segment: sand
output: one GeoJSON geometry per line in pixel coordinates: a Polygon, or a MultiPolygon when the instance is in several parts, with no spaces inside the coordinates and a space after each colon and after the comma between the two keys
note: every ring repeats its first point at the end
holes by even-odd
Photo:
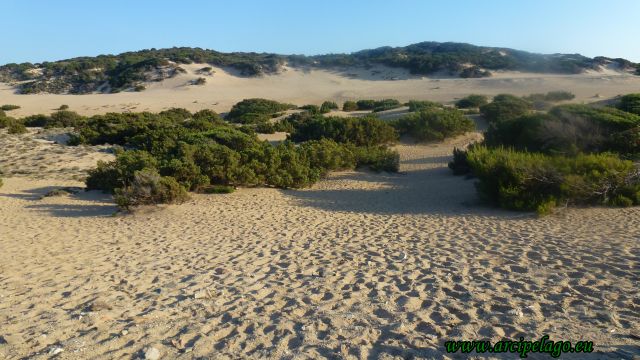
{"type": "Polygon", "coordinates": [[[69,105],[71,110],[87,115],[109,112],[134,111],[159,111],[172,107],[181,107],[194,111],[202,109],[213,109],[219,112],[226,112],[233,104],[246,98],[261,97],[302,105],[311,103],[320,104],[324,99],[339,102],[367,98],[379,99],[392,97],[404,101],[413,99],[449,102],[473,93],[492,95],[503,93],[522,95],[559,90],[566,90],[575,93],[577,102],[590,102],[625,94],[640,91],[640,77],[609,70],[595,71],[577,75],[556,75],[513,72],[497,72],[492,78],[466,79],[446,77],[430,77],[414,76],[403,70],[378,66],[370,69],[348,68],[340,70],[309,70],[285,67],[280,74],[249,78],[236,76],[234,72],[228,69],[216,68],[214,75],[206,76],[206,84],[199,86],[189,84],[202,75],[195,73],[206,64],[182,65],[187,72],[165,81],[148,83],[146,91],[109,94],[70,95],[41,94],[28,96],[15,94],[14,86],[0,82],[0,104],[16,104],[23,108],[10,112],[11,116],[22,116],[41,113],[49,114],[63,104],[69,105]]]}
{"type": "MultiPolygon", "coordinates": [[[[339,172],[306,190],[244,189],[226,195],[195,195],[187,204],[142,210],[132,216],[113,215],[116,209],[109,196],[91,191],[68,196],[40,198],[53,187],[81,186],[72,172],[56,178],[33,170],[34,157],[8,144],[24,141],[0,137],[4,152],[1,167],[16,158],[12,168],[32,168],[29,174],[14,173],[0,190],[0,358],[81,359],[137,358],[157,351],[163,359],[236,358],[303,359],[319,358],[346,359],[467,358],[444,354],[443,342],[449,339],[540,338],[544,333],[556,340],[593,340],[597,354],[565,357],[579,359],[628,358],[639,354],[640,314],[640,208],[614,209],[608,208],[572,209],[544,218],[486,207],[477,200],[472,180],[452,176],[446,166],[453,146],[463,146],[481,135],[475,133],[442,143],[417,145],[406,141],[396,146],[401,155],[401,173],[339,172]]],[[[34,151],[54,144],[39,142],[34,151]]],[[[92,154],[97,157],[100,149],[82,149],[92,154]]],[[[536,360],[549,355],[529,355],[536,360]]],[[[509,354],[495,358],[516,358],[509,354]]]]}

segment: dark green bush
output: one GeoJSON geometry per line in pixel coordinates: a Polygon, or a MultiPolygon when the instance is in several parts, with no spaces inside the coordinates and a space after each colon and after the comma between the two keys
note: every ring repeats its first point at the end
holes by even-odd
{"type": "Polygon", "coordinates": [[[433,109],[411,113],[397,120],[393,123],[395,127],[401,135],[408,135],[419,141],[443,140],[448,137],[460,135],[475,129],[475,123],[458,110],[446,108],[431,108],[433,109]]]}
{"type": "Polygon", "coordinates": [[[376,106],[376,101],[374,100],[359,100],[355,103],[357,104],[357,109],[360,110],[373,110],[376,106]]]}
{"type": "Polygon", "coordinates": [[[407,104],[408,107],[410,112],[414,112],[418,111],[431,109],[436,108],[441,108],[444,106],[441,104],[436,102],[428,101],[424,101],[410,100],[407,104]]]}
{"type": "Polygon", "coordinates": [[[115,196],[116,205],[125,210],[130,210],[134,207],[145,205],[168,204],[179,204],[189,199],[187,191],[174,178],[160,176],[156,170],[152,169],[143,169],[134,173],[132,180],[123,187],[116,189],[115,196]]]}
{"type": "Polygon", "coordinates": [[[395,151],[389,149],[383,146],[368,146],[366,147],[352,147],[356,160],[356,167],[366,167],[374,171],[399,172],[399,154],[395,151]]]}
{"type": "Polygon", "coordinates": [[[28,132],[23,122],[16,120],[14,120],[9,122],[7,126],[7,130],[8,134],[24,134],[28,132]]]}
{"type": "Polygon", "coordinates": [[[202,85],[206,84],[206,78],[202,77],[198,77],[200,78],[195,79],[192,84],[195,85],[202,85]]]}
{"type": "Polygon", "coordinates": [[[478,178],[477,189],[481,196],[505,208],[519,210],[535,210],[541,213],[548,213],[556,204],[581,205],[640,205],[640,170],[632,161],[623,160],[611,154],[578,155],[574,157],[552,156],[535,153],[518,152],[502,148],[489,149],[485,147],[475,147],[467,153],[467,160],[474,175],[478,178]]]}
{"type": "Polygon", "coordinates": [[[356,102],[354,101],[345,101],[343,105],[342,110],[346,112],[349,112],[358,110],[358,106],[356,102]]]}
{"type": "Polygon", "coordinates": [[[307,104],[309,105],[300,106],[299,108],[303,110],[306,110],[309,114],[314,115],[318,114],[320,113],[320,109],[317,105],[311,104],[307,104]]]}
{"type": "Polygon", "coordinates": [[[328,113],[333,110],[337,110],[338,109],[338,105],[335,102],[331,101],[324,101],[320,107],[319,111],[323,114],[328,113]]]}
{"type": "Polygon", "coordinates": [[[146,151],[140,151],[136,150],[126,151],[119,150],[116,154],[116,160],[109,162],[99,161],[96,168],[89,171],[89,174],[86,180],[86,186],[88,190],[101,190],[105,192],[114,192],[114,190],[132,181],[135,172],[145,169],[156,169],[159,161],[146,151]]]}
{"type": "Polygon", "coordinates": [[[86,120],[86,118],[72,111],[65,110],[61,110],[53,113],[49,116],[41,114],[28,116],[23,119],[25,126],[30,127],[58,128],[71,127],[76,127],[82,125],[86,120]]]}
{"type": "Polygon", "coordinates": [[[234,105],[228,114],[226,119],[232,122],[241,123],[255,123],[263,121],[271,117],[271,115],[283,111],[296,108],[294,105],[281,103],[275,101],[257,98],[246,99],[234,105]]]}
{"type": "Polygon", "coordinates": [[[9,104],[5,104],[5,105],[0,106],[0,110],[7,111],[15,110],[20,108],[20,106],[16,105],[9,104]]]}
{"type": "Polygon", "coordinates": [[[537,93],[528,95],[523,97],[524,99],[533,103],[538,102],[556,102],[570,100],[574,99],[576,97],[573,93],[566,91],[552,91],[545,94],[541,93],[537,93]]]}
{"type": "Polygon", "coordinates": [[[520,116],[528,114],[532,108],[532,104],[524,99],[516,97],[512,95],[502,94],[494,97],[493,101],[491,103],[480,106],[480,111],[484,118],[490,123],[494,123],[502,121],[506,121],[514,119],[520,116]]]}
{"type": "Polygon", "coordinates": [[[373,110],[373,112],[379,112],[394,109],[402,106],[402,105],[398,100],[394,99],[383,99],[385,100],[376,101],[373,110]]]}
{"type": "Polygon", "coordinates": [[[629,94],[622,97],[618,106],[620,110],[638,115],[640,115],[640,93],[633,94],[629,94]]]}
{"type": "Polygon", "coordinates": [[[65,104],[61,105],[57,110],[61,110],[60,111],[64,110],[68,110],[69,108],[69,106],[65,104]]]}
{"type": "Polygon", "coordinates": [[[367,146],[394,142],[397,138],[397,133],[388,123],[371,116],[355,118],[332,117],[316,116],[306,121],[299,123],[290,135],[291,139],[296,142],[325,139],[330,139],[340,143],[350,143],[360,146],[367,146]]]}
{"type": "Polygon", "coordinates": [[[486,96],[482,95],[471,94],[463,98],[458,100],[455,104],[456,107],[460,109],[465,109],[478,108],[488,103],[488,100],[486,96]]]}

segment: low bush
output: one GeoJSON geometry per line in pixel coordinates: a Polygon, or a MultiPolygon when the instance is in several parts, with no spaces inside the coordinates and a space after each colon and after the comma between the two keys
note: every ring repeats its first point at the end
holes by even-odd
{"type": "Polygon", "coordinates": [[[177,182],[174,178],[160,176],[156,170],[150,169],[145,169],[135,172],[131,181],[123,187],[116,189],[115,196],[115,202],[121,209],[130,210],[134,207],[144,205],[167,204],[179,204],[189,199],[188,194],[184,187],[177,182]]]}
{"type": "Polygon", "coordinates": [[[234,105],[228,114],[226,119],[232,122],[239,123],[256,123],[268,119],[273,114],[287,110],[296,108],[295,105],[281,103],[266,99],[254,98],[252,99],[246,99],[234,105]]]}
{"type": "Polygon", "coordinates": [[[28,132],[23,122],[15,120],[14,121],[10,121],[7,126],[7,130],[8,134],[24,134],[28,132]]]}
{"type": "Polygon", "coordinates": [[[141,84],[138,84],[134,86],[133,90],[136,92],[141,92],[145,90],[146,90],[146,86],[141,84]]]}
{"type": "Polygon", "coordinates": [[[198,79],[193,80],[192,84],[195,85],[202,85],[206,84],[206,78],[202,77],[196,78],[198,79]]]}
{"type": "Polygon", "coordinates": [[[524,99],[512,95],[502,94],[494,97],[493,101],[491,103],[480,106],[480,111],[484,118],[490,123],[494,123],[502,121],[506,121],[514,119],[520,116],[528,114],[532,108],[532,104],[524,99]]]}
{"type": "Polygon", "coordinates": [[[629,94],[624,96],[620,99],[620,103],[618,104],[618,108],[623,111],[635,114],[640,116],[640,93],[636,93],[634,94],[629,94]]]}
{"type": "Polygon", "coordinates": [[[471,94],[463,98],[458,100],[455,104],[456,107],[460,109],[467,109],[478,108],[488,103],[488,100],[486,96],[482,95],[471,94]]]}
{"type": "Polygon", "coordinates": [[[326,101],[322,103],[319,110],[322,114],[328,113],[333,110],[337,110],[338,109],[338,105],[334,102],[332,101],[326,101]]]}
{"type": "Polygon", "coordinates": [[[65,104],[61,105],[57,110],[61,110],[60,111],[64,110],[68,110],[69,108],[69,106],[65,104]]]}
{"type": "Polygon", "coordinates": [[[490,149],[479,145],[468,151],[466,158],[474,176],[478,177],[477,190],[482,197],[508,209],[534,211],[547,214],[557,204],[578,205],[600,205],[623,206],[640,204],[640,169],[632,162],[610,154],[580,154],[574,157],[552,156],[536,153],[519,152],[503,148],[490,149]]]}
{"type": "Polygon", "coordinates": [[[342,110],[346,112],[349,112],[358,110],[358,106],[356,102],[354,101],[345,101],[343,105],[342,110]]]}
{"type": "Polygon", "coordinates": [[[0,110],[7,111],[15,110],[20,108],[20,106],[16,105],[9,104],[5,104],[5,105],[0,106],[0,110]]]}
{"type": "Polygon", "coordinates": [[[424,110],[409,114],[397,120],[393,123],[395,127],[401,135],[408,135],[419,141],[430,141],[434,140],[441,141],[448,137],[460,135],[475,129],[475,123],[458,110],[446,108],[434,108],[430,110],[424,110]]]}
{"type": "Polygon", "coordinates": [[[352,118],[316,116],[310,118],[295,125],[294,131],[290,134],[290,138],[296,142],[325,139],[330,139],[340,143],[351,143],[357,146],[366,146],[390,143],[397,140],[397,134],[394,128],[387,123],[372,116],[352,118]]]}
{"type": "Polygon", "coordinates": [[[526,100],[534,103],[537,102],[555,102],[566,101],[574,99],[576,97],[573,93],[566,91],[551,91],[545,94],[541,93],[532,94],[524,97],[522,97],[526,100]]]}
{"type": "Polygon", "coordinates": [[[385,100],[376,101],[373,110],[373,112],[379,112],[394,109],[402,106],[402,105],[398,100],[394,99],[383,99],[385,100]]]}
{"type": "Polygon", "coordinates": [[[435,102],[430,101],[426,101],[410,100],[407,104],[408,107],[410,112],[414,112],[418,111],[431,109],[438,108],[442,108],[443,106],[442,104],[435,102]]]}
{"type": "Polygon", "coordinates": [[[77,127],[86,122],[86,118],[72,111],[64,110],[59,110],[48,116],[41,114],[28,116],[23,119],[25,126],[30,127],[58,128],[71,127],[77,127]]]}
{"type": "Polygon", "coordinates": [[[317,105],[311,104],[307,104],[309,105],[304,105],[299,107],[299,109],[305,110],[307,112],[312,115],[315,115],[320,113],[320,109],[317,105]]]}

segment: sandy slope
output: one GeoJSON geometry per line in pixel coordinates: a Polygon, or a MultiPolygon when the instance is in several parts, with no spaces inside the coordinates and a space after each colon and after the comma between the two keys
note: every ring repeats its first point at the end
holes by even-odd
{"type": "Polygon", "coordinates": [[[444,358],[442,343],[448,339],[539,337],[548,333],[552,339],[593,340],[599,353],[572,358],[624,358],[639,353],[637,346],[640,332],[640,243],[640,208],[572,210],[544,218],[486,208],[477,203],[472,181],[452,176],[446,167],[453,145],[462,146],[478,135],[470,135],[442,144],[416,145],[405,143],[398,146],[402,159],[402,174],[339,172],[308,190],[244,189],[229,195],[197,196],[187,204],[125,216],[111,216],[116,209],[108,197],[91,192],[71,196],[39,199],[52,186],[81,185],[73,180],[34,180],[21,177],[8,178],[0,192],[0,332],[0,358],[48,358],[56,351],[60,359],[135,358],[152,345],[166,358],[264,358],[287,359],[328,358],[444,358]]]}
{"type": "Polygon", "coordinates": [[[49,113],[63,104],[69,105],[71,109],[83,114],[93,114],[114,111],[158,111],[171,107],[182,107],[193,111],[208,108],[224,113],[235,103],[245,98],[260,97],[293,103],[299,105],[310,103],[318,104],[325,100],[343,101],[366,98],[396,98],[402,101],[413,99],[424,99],[447,102],[474,93],[493,95],[500,93],[510,93],[519,95],[556,90],[567,90],[575,93],[578,101],[593,101],[618,95],[640,91],[640,77],[610,71],[594,72],[578,75],[556,75],[509,72],[498,73],[491,78],[473,79],[420,77],[412,76],[403,70],[380,67],[369,69],[347,68],[339,71],[309,70],[286,68],[281,74],[252,78],[239,77],[220,68],[215,69],[216,73],[206,77],[207,83],[201,86],[188,85],[192,80],[202,76],[195,73],[203,64],[183,65],[188,72],[163,82],[147,84],[148,89],[142,92],[127,92],[115,94],[65,95],[42,94],[38,95],[17,95],[9,84],[0,83],[0,104],[18,104],[23,108],[10,113],[16,117],[37,113],[49,113]]]}

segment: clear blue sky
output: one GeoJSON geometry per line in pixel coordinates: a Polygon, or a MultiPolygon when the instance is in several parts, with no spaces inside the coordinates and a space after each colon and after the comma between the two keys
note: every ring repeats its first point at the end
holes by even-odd
{"type": "Polygon", "coordinates": [[[0,33],[2,37],[0,63],[55,60],[78,56],[89,56],[150,48],[181,46],[203,47],[223,51],[248,51],[305,54],[348,52],[388,45],[401,46],[422,41],[445,41],[466,42],[478,45],[506,47],[542,53],[581,53],[588,56],[624,57],[640,63],[640,0],[439,0],[340,0],[271,0],[178,1],[152,0],[0,0],[0,33]]]}

